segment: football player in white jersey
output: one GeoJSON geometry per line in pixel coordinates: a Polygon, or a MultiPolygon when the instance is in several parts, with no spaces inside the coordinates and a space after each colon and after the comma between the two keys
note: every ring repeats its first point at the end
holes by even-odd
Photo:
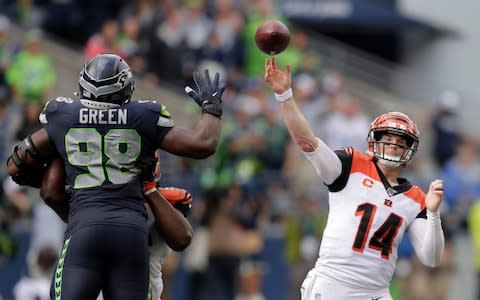
{"type": "MultiPolygon", "coordinates": [[[[165,240],[161,239],[162,234],[158,230],[158,226],[154,226],[155,219],[154,214],[148,205],[147,209],[150,231],[151,242],[150,249],[150,266],[149,270],[152,296],[151,300],[161,300],[164,284],[162,276],[162,265],[165,259],[173,251],[168,245],[165,240]]],[[[186,226],[193,231],[190,224],[187,219],[191,206],[192,200],[192,196],[187,190],[175,187],[155,187],[165,199],[185,217],[186,226]]]]}
{"type": "Polygon", "coordinates": [[[265,79],[272,89],[279,104],[286,125],[294,141],[313,165],[317,173],[329,189],[329,212],[327,224],[324,232],[316,265],[308,274],[301,287],[301,300],[379,299],[383,300],[392,299],[388,289],[395,268],[398,246],[405,232],[409,235],[420,262],[433,268],[439,264],[444,248],[444,236],[440,221],[439,207],[443,199],[443,181],[433,180],[426,195],[420,188],[409,183],[406,179],[397,177],[400,171],[412,158],[418,147],[418,131],[415,123],[407,115],[397,112],[391,112],[380,115],[372,123],[367,137],[369,153],[365,154],[351,148],[333,151],[320,139],[315,136],[295,102],[291,86],[291,68],[288,64],[283,70],[278,67],[274,57],[265,61],[265,79]]]}

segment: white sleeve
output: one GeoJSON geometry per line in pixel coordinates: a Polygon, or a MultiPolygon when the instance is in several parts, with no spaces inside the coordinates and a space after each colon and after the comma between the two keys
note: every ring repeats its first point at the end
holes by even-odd
{"type": "Polygon", "coordinates": [[[152,300],[160,300],[161,295],[163,290],[162,267],[163,260],[172,250],[168,247],[164,241],[159,238],[158,232],[155,226],[152,226],[150,230],[151,237],[152,241],[150,259],[149,266],[150,264],[149,272],[150,276],[150,280],[152,291],[152,300]]]}
{"type": "Polygon", "coordinates": [[[161,260],[157,258],[155,258],[151,256],[150,259],[150,279],[152,295],[152,299],[155,300],[160,300],[160,297],[162,293],[163,289],[162,269],[161,260]]]}
{"type": "Polygon", "coordinates": [[[333,183],[341,174],[342,170],[342,165],[341,161],[334,151],[331,150],[321,139],[317,138],[318,142],[318,147],[312,152],[304,152],[305,156],[307,157],[314,167],[317,173],[326,185],[333,183]]]}
{"type": "Polygon", "coordinates": [[[441,258],[443,254],[445,241],[440,219],[440,212],[431,212],[427,210],[427,219],[419,218],[415,219],[409,226],[408,234],[419,260],[425,265],[431,267],[435,267],[439,265],[441,258]]]}

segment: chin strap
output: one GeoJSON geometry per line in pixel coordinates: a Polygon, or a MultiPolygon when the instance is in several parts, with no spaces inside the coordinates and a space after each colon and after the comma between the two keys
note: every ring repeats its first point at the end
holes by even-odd
{"type": "Polygon", "coordinates": [[[396,168],[401,166],[402,164],[399,162],[392,161],[387,159],[379,158],[378,161],[384,165],[385,165],[392,168],[396,168]]]}

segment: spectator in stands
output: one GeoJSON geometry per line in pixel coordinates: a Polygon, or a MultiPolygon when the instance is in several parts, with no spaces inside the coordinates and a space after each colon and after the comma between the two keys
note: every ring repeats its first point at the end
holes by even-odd
{"type": "Polygon", "coordinates": [[[136,74],[143,74],[146,68],[144,56],[146,52],[145,46],[146,46],[143,40],[141,40],[140,24],[137,16],[131,15],[125,18],[122,22],[121,30],[119,38],[119,46],[120,52],[124,54],[126,59],[131,67],[133,72],[136,74]]]}
{"type": "Polygon", "coordinates": [[[195,60],[195,64],[201,68],[207,64],[215,64],[219,66],[214,69],[221,69],[220,73],[226,77],[227,77],[227,71],[231,65],[231,62],[227,52],[222,48],[220,37],[217,31],[211,31],[205,45],[193,51],[195,60]]]}
{"type": "Polygon", "coordinates": [[[460,97],[455,91],[444,91],[440,97],[437,104],[437,109],[433,114],[431,124],[432,122],[433,136],[433,153],[436,165],[439,169],[443,168],[448,161],[454,156],[456,148],[461,138],[461,130],[459,126],[458,114],[458,110],[460,103],[460,97]]]}
{"type": "Polygon", "coordinates": [[[322,135],[326,144],[332,149],[340,149],[349,145],[363,152],[366,150],[365,136],[365,132],[368,132],[369,124],[370,124],[369,119],[361,109],[359,99],[347,93],[345,93],[336,98],[334,111],[330,112],[326,117],[322,127],[324,131],[322,135]]]}
{"type": "Polygon", "coordinates": [[[322,131],[321,131],[323,124],[324,115],[327,109],[325,98],[318,96],[320,89],[316,80],[310,73],[302,72],[296,75],[293,79],[293,87],[299,107],[305,115],[305,117],[311,126],[314,133],[320,136],[322,131]]]}
{"type": "Polygon", "coordinates": [[[103,24],[100,31],[92,35],[88,40],[85,46],[84,52],[85,60],[90,60],[98,54],[105,53],[111,53],[116,54],[120,56],[125,57],[125,53],[122,52],[119,43],[119,26],[118,22],[114,19],[107,19],[103,24]]]}
{"type": "Polygon", "coordinates": [[[184,83],[184,74],[182,71],[182,62],[185,40],[183,23],[184,17],[179,9],[173,7],[170,11],[165,11],[165,16],[159,23],[154,25],[151,34],[148,39],[149,47],[146,57],[146,62],[148,67],[147,71],[149,80],[154,82],[160,80],[181,85],[184,83]]]}
{"type": "Polygon", "coordinates": [[[185,1],[185,5],[181,12],[184,17],[182,24],[183,35],[185,39],[186,47],[194,51],[200,49],[206,45],[210,37],[210,35],[213,29],[213,23],[211,19],[206,14],[206,1],[200,0],[189,0],[185,1]]]}
{"type": "Polygon", "coordinates": [[[331,110],[335,105],[336,98],[342,95],[347,92],[347,86],[345,78],[341,74],[333,72],[328,72],[323,78],[322,87],[322,91],[331,110]]]}
{"type": "MultiPolygon", "coordinates": [[[[8,104],[9,98],[3,98],[0,94],[0,161],[6,161],[6,160],[11,149],[12,141],[13,136],[16,129],[16,119],[18,119],[17,115],[12,113],[8,104]]],[[[6,171],[2,169],[0,172],[0,182],[4,179],[6,175],[6,171]]]]}
{"type": "MultiPolygon", "coordinates": [[[[449,289],[452,276],[462,276],[462,270],[465,266],[463,259],[457,260],[457,256],[454,250],[458,249],[458,245],[465,244],[470,242],[470,238],[467,233],[467,223],[469,211],[471,207],[480,197],[480,163],[477,156],[478,150],[478,144],[474,139],[467,137],[462,137],[456,147],[454,156],[450,160],[446,162],[441,170],[441,176],[445,181],[444,194],[445,199],[443,209],[445,213],[442,219],[446,229],[445,242],[445,250],[438,273],[428,274],[437,277],[434,290],[436,295],[446,294],[449,289]]],[[[426,289],[424,294],[432,294],[431,289],[426,289]]],[[[430,273],[429,270],[422,270],[425,272],[430,273]]],[[[443,299],[438,296],[434,299],[443,299]]]]}
{"type": "Polygon", "coordinates": [[[7,70],[6,77],[8,83],[13,89],[13,91],[21,103],[35,103],[41,105],[47,100],[56,81],[56,73],[49,56],[42,47],[43,34],[38,30],[32,30],[27,33],[25,37],[25,49],[20,52],[14,59],[11,65],[7,70]]]}
{"type": "Polygon", "coordinates": [[[267,55],[260,51],[256,45],[254,36],[257,28],[267,19],[272,18],[279,18],[278,14],[276,14],[274,1],[270,0],[260,0],[258,1],[251,1],[247,2],[249,6],[246,9],[246,16],[247,16],[244,30],[242,38],[244,43],[244,71],[247,76],[262,76],[263,72],[262,64],[267,55]]]}
{"type": "Polygon", "coordinates": [[[238,274],[241,259],[259,253],[263,246],[263,240],[257,229],[247,228],[235,217],[239,202],[244,200],[244,195],[242,190],[239,186],[234,184],[226,189],[213,189],[206,192],[205,197],[206,204],[205,213],[202,223],[203,228],[207,228],[208,234],[208,264],[204,272],[196,274],[195,280],[191,282],[191,288],[190,299],[198,300],[215,299],[221,300],[226,299],[234,299],[235,289],[235,280],[238,274]]]}
{"type": "Polygon", "coordinates": [[[321,200],[320,195],[313,189],[298,196],[299,205],[296,206],[287,213],[286,220],[286,254],[290,272],[289,276],[290,283],[288,300],[298,298],[298,292],[306,275],[318,257],[318,250],[327,219],[326,211],[322,211],[320,204],[321,200]]]}
{"type": "Polygon", "coordinates": [[[244,29],[245,21],[239,1],[229,0],[216,0],[213,15],[213,31],[215,31],[218,36],[220,49],[226,54],[227,60],[229,63],[229,75],[234,80],[240,77],[240,73],[243,66],[243,61],[244,57],[243,48],[242,33],[244,29]]]}
{"type": "Polygon", "coordinates": [[[472,204],[480,198],[480,163],[477,156],[478,146],[475,140],[465,137],[456,145],[456,153],[445,165],[441,172],[442,177],[445,181],[445,203],[447,207],[447,224],[449,228],[454,234],[465,233],[466,227],[466,221],[468,210],[472,204]]]}
{"type": "MultiPolygon", "coordinates": [[[[140,35],[143,37],[147,36],[157,18],[160,18],[163,10],[155,0],[138,0],[134,1],[127,1],[120,13],[120,19],[124,20],[130,16],[134,16],[138,19],[140,31],[140,35]]],[[[163,4],[165,5],[166,0],[163,4]]]]}
{"type": "Polygon", "coordinates": [[[28,275],[21,278],[14,288],[14,292],[15,300],[46,300],[50,299],[50,280],[52,276],[57,257],[57,251],[50,247],[46,246],[41,248],[34,258],[28,266],[28,275]]]}
{"type": "Polygon", "coordinates": [[[480,202],[477,198],[477,201],[473,205],[470,210],[468,219],[469,231],[474,243],[475,253],[474,251],[475,269],[477,274],[476,295],[475,299],[480,300],[480,202]]]}
{"type": "Polygon", "coordinates": [[[15,56],[18,52],[20,50],[20,46],[13,40],[13,37],[10,33],[10,23],[9,19],[5,16],[0,15],[0,100],[3,101],[10,100],[11,94],[11,89],[6,80],[6,71],[12,62],[15,56]]]}
{"type": "Polygon", "coordinates": [[[266,299],[262,292],[262,286],[263,278],[265,274],[266,270],[262,263],[257,261],[252,260],[248,260],[241,263],[239,267],[238,281],[238,287],[237,291],[233,300],[264,300],[266,299]]]}

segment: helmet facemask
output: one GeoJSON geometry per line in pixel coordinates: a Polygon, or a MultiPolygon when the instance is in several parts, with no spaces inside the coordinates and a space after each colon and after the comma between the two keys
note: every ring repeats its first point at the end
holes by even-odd
{"type": "Polygon", "coordinates": [[[387,131],[388,132],[381,132],[373,133],[374,137],[376,135],[380,137],[376,138],[373,138],[372,146],[373,150],[373,154],[380,162],[389,167],[398,167],[402,165],[406,165],[410,161],[417,150],[418,146],[418,142],[415,141],[411,138],[403,134],[393,133],[406,139],[407,143],[406,145],[402,145],[390,142],[384,142],[380,140],[383,135],[387,133],[392,133],[387,131]],[[394,156],[386,153],[385,148],[390,145],[394,145],[399,148],[403,149],[403,153],[399,156],[394,156]]]}
{"type": "Polygon", "coordinates": [[[407,116],[401,113],[397,113],[393,112],[384,114],[376,118],[372,123],[370,127],[370,131],[367,138],[368,146],[368,152],[376,158],[383,164],[389,167],[395,168],[403,165],[404,166],[411,160],[418,149],[419,140],[418,137],[418,131],[415,123],[407,116]],[[380,141],[383,135],[390,134],[400,136],[406,140],[406,145],[402,145],[380,141]],[[402,155],[397,157],[385,153],[385,147],[392,144],[404,149],[402,155]]]}

